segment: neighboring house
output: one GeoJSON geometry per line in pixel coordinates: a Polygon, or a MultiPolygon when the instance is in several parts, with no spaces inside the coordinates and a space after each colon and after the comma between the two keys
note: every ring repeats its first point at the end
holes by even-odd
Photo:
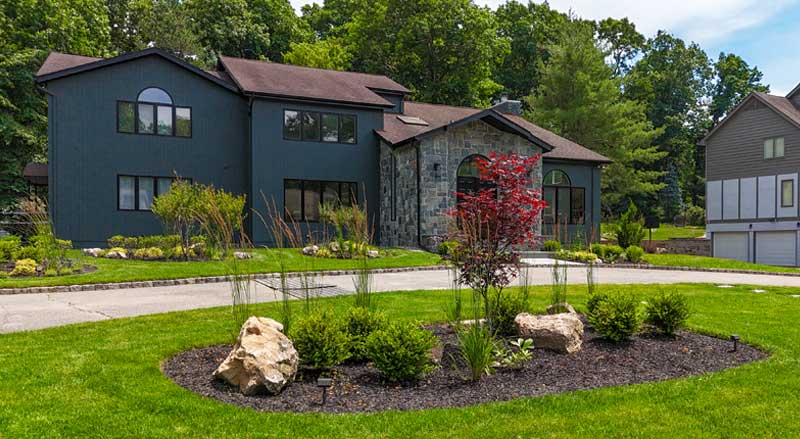
{"type": "Polygon", "coordinates": [[[784,97],[754,92],[737,105],[701,142],[706,148],[706,199],[707,233],[712,243],[712,253],[716,257],[773,265],[799,266],[800,216],[798,212],[798,173],[800,166],[800,86],[784,97]]]}
{"type": "MultiPolygon", "coordinates": [[[[473,191],[479,184],[473,159],[494,152],[545,153],[534,178],[538,188],[545,179],[544,192],[552,206],[547,213],[545,234],[554,234],[552,222],[566,223],[568,231],[588,239],[599,226],[600,172],[606,158],[521,119],[519,101],[504,101],[487,110],[407,102],[409,90],[385,76],[325,70],[221,56],[216,71],[204,71],[158,49],[146,50],[103,60],[52,52],[36,75],[49,98],[49,203],[57,234],[81,246],[102,245],[111,235],[142,235],[163,233],[161,227],[149,208],[153,198],[167,191],[175,176],[247,195],[249,207],[264,213],[266,200],[297,220],[312,234],[319,234],[319,203],[356,200],[366,206],[375,226],[376,239],[384,245],[429,247],[447,233],[445,213],[456,205],[455,190],[473,191]]],[[[269,232],[252,213],[246,226],[249,235],[256,244],[270,244],[269,232]]]]}

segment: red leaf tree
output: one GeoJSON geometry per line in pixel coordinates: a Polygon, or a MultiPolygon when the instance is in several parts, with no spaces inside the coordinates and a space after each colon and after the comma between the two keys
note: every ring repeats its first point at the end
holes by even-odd
{"type": "Polygon", "coordinates": [[[546,204],[542,199],[540,190],[533,189],[531,177],[541,155],[523,156],[516,154],[503,155],[492,152],[488,159],[478,159],[482,189],[475,193],[457,193],[458,206],[448,213],[454,224],[451,239],[461,244],[454,260],[459,269],[459,282],[470,286],[483,299],[484,315],[492,328],[492,308],[489,293],[494,288],[498,293],[498,300],[503,289],[518,275],[520,264],[517,248],[534,243],[537,239],[536,226],[540,220],[540,214],[546,204]]]}

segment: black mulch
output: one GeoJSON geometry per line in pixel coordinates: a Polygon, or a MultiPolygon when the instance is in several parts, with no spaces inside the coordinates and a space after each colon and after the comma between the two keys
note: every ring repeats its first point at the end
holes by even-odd
{"type": "Polygon", "coordinates": [[[321,391],[316,385],[316,376],[307,371],[299,373],[296,381],[277,396],[244,396],[235,388],[222,381],[212,379],[211,374],[230,352],[231,345],[219,345],[189,350],[167,360],[162,366],[163,372],[178,384],[199,394],[224,402],[263,411],[288,412],[371,412],[387,410],[410,410],[443,407],[457,407],[579,390],[666,380],[717,371],[766,358],[767,353],[740,343],[737,353],[732,352],[732,342],[682,330],[674,339],[650,333],[639,334],[629,341],[617,345],[602,340],[587,326],[584,336],[583,349],[578,353],[566,355],[539,349],[534,349],[534,358],[526,363],[522,370],[496,369],[495,373],[476,382],[463,381],[466,371],[457,371],[452,359],[457,353],[455,334],[442,326],[432,326],[444,351],[442,365],[417,383],[402,385],[385,383],[377,370],[368,365],[346,365],[335,368],[333,387],[329,388],[326,405],[320,405],[321,391]]]}

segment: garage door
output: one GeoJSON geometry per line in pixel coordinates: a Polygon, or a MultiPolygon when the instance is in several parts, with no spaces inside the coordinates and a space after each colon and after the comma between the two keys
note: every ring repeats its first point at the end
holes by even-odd
{"type": "Polygon", "coordinates": [[[713,246],[714,256],[718,258],[730,259],[748,262],[748,233],[744,232],[740,233],[727,232],[723,233],[718,232],[713,234],[713,246]]]}
{"type": "Polygon", "coordinates": [[[756,262],[758,263],[771,265],[796,266],[796,232],[757,232],[755,237],[756,239],[756,262]]]}

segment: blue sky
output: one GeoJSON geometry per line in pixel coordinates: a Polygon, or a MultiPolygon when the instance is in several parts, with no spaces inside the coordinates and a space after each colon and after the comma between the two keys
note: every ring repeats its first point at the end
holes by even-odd
{"type": "MultiPolygon", "coordinates": [[[[764,82],[770,85],[772,94],[784,95],[800,82],[800,0],[577,0],[550,0],[551,7],[565,12],[571,10],[579,17],[598,20],[610,16],[617,18],[628,17],[637,25],[637,29],[649,37],[662,28],[684,39],[699,43],[712,59],[716,59],[721,51],[737,53],[751,65],[757,66],[764,74],[764,82]]],[[[477,3],[495,8],[506,0],[473,0],[477,3]]],[[[301,5],[312,1],[303,0],[290,0],[298,11],[301,5]]]]}

